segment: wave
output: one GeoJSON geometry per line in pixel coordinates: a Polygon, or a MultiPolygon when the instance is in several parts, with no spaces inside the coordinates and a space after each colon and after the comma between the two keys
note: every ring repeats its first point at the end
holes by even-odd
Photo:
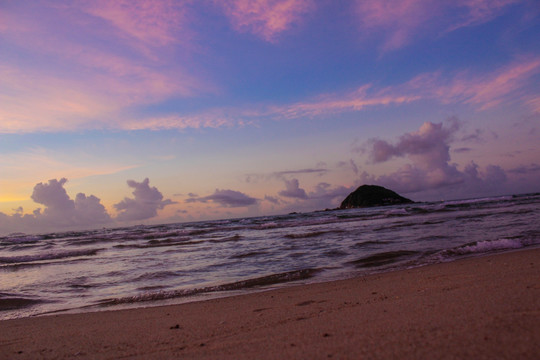
{"type": "Polygon", "coordinates": [[[540,197],[540,193],[526,193],[524,194],[520,194],[512,195],[512,198],[516,199],[527,198],[536,198],[540,197]]]}
{"type": "Polygon", "coordinates": [[[317,231],[302,233],[285,234],[287,235],[282,236],[289,239],[300,239],[316,237],[327,234],[333,234],[341,232],[345,232],[342,230],[335,230],[331,231],[317,231]]]}
{"type": "Polygon", "coordinates": [[[220,285],[197,288],[168,291],[153,292],[127,297],[107,299],[100,301],[97,305],[105,306],[162,300],[192,296],[205,293],[216,292],[230,291],[246,289],[257,287],[262,287],[276,284],[308,279],[312,277],[322,270],[310,268],[292,271],[255,278],[220,285]]]}
{"type": "Polygon", "coordinates": [[[43,302],[43,301],[36,299],[10,294],[0,293],[0,311],[15,310],[31,306],[43,302]]]}
{"type": "Polygon", "coordinates": [[[420,237],[415,241],[420,242],[426,242],[439,241],[443,240],[450,239],[450,236],[446,235],[428,235],[420,237]]]}
{"type": "Polygon", "coordinates": [[[519,249],[528,246],[538,244],[539,240],[529,239],[521,237],[517,237],[515,238],[503,238],[495,240],[489,240],[473,242],[462,245],[451,249],[444,250],[440,253],[444,257],[454,257],[458,255],[464,255],[486,253],[503,250],[519,249]]]}
{"type": "Polygon", "coordinates": [[[493,202],[503,202],[508,200],[512,200],[514,198],[511,196],[496,196],[494,197],[474,198],[470,199],[452,200],[448,200],[443,202],[442,204],[446,206],[458,206],[462,205],[481,204],[493,202]]]}
{"type": "Polygon", "coordinates": [[[334,258],[343,257],[349,255],[349,253],[338,249],[333,249],[326,251],[322,254],[327,257],[334,258]]]}
{"type": "Polygon", "coordinates": [[[155,272],[148,272],[141,275],[132,280],[135,281],[143,281],[154,280],[158,280],[177,277],[180,275],[180,272],[172,271],[159,271],[155,272]]]}
{"type": "Polygon", "coordinates": [[[367,241],[359,242],[352,245],[352,248],[362,248],[372,246],[378,246],[392,243],[392,241],[380,240],[369,240],[367,241]]]}
{"type": "Polygon", "coordinates": [[[197,244],[204,242],[204,240],[194,240],[190,241],[188,237],[183,239],[175,239],[155,240],[151,240],[143,244],[123,244],[115,245],[114,248],[120,248],[118,249],[127,248],[143,248],[141,249],[148,248],[164,247],[179,246],[183,246],[197,244]]]}
{"type": "Polygon", "coordinates": [[[4,245],[25,244],[34,244],[45,238],[44,236],[40,235],[28,235],[21,233],[15,233],[8,235],[9,236],[0,237],[0,245],[4,245]]]}
{"type": "Polygon", "coordinates": [[[183,236],[185,235],[185,231],[165,231],[163,232],[149,233],[143,234],[141,235],[141,239],[148,240],[160,239],[167,238],[183,236]]]}
{"type": "Polygon", "coordinates": [[[251,251],[253,252],[248,252],[235,255],[231,256],[230,259],[240,259],[252,257],[257,257],[261,255],[267,254],[267,252],[265,251],[251,251]]]}
{"type": "Polygon", "coordinates": [[[351,261],[348,263],[360,268],[366,268],[377,267],[392,264],[397,262],[401,260],[409,260],[411,256],[419,254],[419,251],[414,251],[400,250],[398,251],[393,251],[377,253],[366,257],[361,258],[357,260],[351,261]]]}
{"type": "Polygon", "coordinates": [[[384,216],[385,215],[388,217],[394,217],[405,216],[410,215],[410,212],[405,208],[394,208],[384,212],[384,216]]]}
{"type": "Polygon", "coordinates": [[[101,248],[99,249],[93,249],[73,251],[62,252],[56,253],[51,253],[32,255],[19,256],[5,257],[0,257],[0,264],[8,264],[12,265],[17,264],[23,264],[41,261],[54,260],[63,259],[73,257],[91,256],[96,255],[99,251],[104,250],[101,248]]]}
{"type": "Polygon", "coordinates": [[[220,243],[232,241],[237,241],[243,238],[241,235],[237,234],[234,235],[222,238],[212,239],[207,240],[212,243],[220,243]]]}
{"type": "Polygon", "coordinates": [[[400,223],[396,223],[375,228],[372,229],[372,231],[377,232],[381,231],[386,232],[395,230],[400,228],[404,228],[413,226],[417,226],[417,223],[413,222],[398,222],[400,223]]]}

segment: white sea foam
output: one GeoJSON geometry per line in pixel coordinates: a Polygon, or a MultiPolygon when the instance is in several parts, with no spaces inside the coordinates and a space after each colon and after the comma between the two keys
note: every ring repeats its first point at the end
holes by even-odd
{"type": "Polygon", "coordinates": [[[385,212],[384,215],[389,216],[396,216],[405,215],[409,215],[408,211],[404,208],[399,208],[395,209],[392,209],[385,212]]]}
{"type": "Polygon", "coordinates": [[[500,238],[502,239],[481,241],[470,244],[465,245],[452,249],[443,251],[444,253],[454,255],[462,255],[483,253],[487,253],[492,251],[507,250],[523,248],[523,247],[533,245],[537,242],[531,239],[519,238],[500,238]]]}
{"type": "Polygon", "coordinates": [[[66,251],[68,252],[51,253],[37,254],[22,256],[0,257],[0,264],[13,264],[28,263],[38,261],[51,260],[55,260],[74,257],[89,256],[94,255],[102,249],[88,249],[89,250],[66,251]]]}

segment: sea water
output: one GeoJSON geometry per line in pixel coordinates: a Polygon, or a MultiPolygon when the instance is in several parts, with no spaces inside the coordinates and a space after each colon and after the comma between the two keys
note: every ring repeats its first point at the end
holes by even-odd
{"type": "Polygon", "coordinates": [[[461,258],[540,245],[540,193],[456,201],[420,203],[396,206],[329,211],[225,220],[33,235],[14,234],[0,238],[0,320],[68,311],[77,312],[178,303],[305,283],[340,279],[455,260],[461,258]]]}

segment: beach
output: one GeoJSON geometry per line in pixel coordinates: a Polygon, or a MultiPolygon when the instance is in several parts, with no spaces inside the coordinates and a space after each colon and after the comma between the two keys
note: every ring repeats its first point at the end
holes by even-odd
{"type": "Polygon", "coordinates": [[[176,305],[76,314],[61,314],[0,321],[0,359],[57,359],[70,358],[85,359],[149,358],[282,359],[286,358],[299,359],[416,358],[535,359],[540,355],[540,249],[535,248],[459,260],[415,268],[336,281],[294,286],[242,295],[176,305]]]}

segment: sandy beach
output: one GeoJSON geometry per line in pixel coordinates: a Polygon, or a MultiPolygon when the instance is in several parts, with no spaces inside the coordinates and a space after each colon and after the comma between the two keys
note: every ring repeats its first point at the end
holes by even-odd
{"type": "Polygon", "coordinates": [[[538,359],[540,354],[540,249],[537,248],[462,260],[412,269],[331,282],[297,286],[251,294],[170,306],[76,314],[66,314],[0,321],[0,359],[85,359],[151,358],[280,359],[359,359],[412,358],[538,359]]]}

